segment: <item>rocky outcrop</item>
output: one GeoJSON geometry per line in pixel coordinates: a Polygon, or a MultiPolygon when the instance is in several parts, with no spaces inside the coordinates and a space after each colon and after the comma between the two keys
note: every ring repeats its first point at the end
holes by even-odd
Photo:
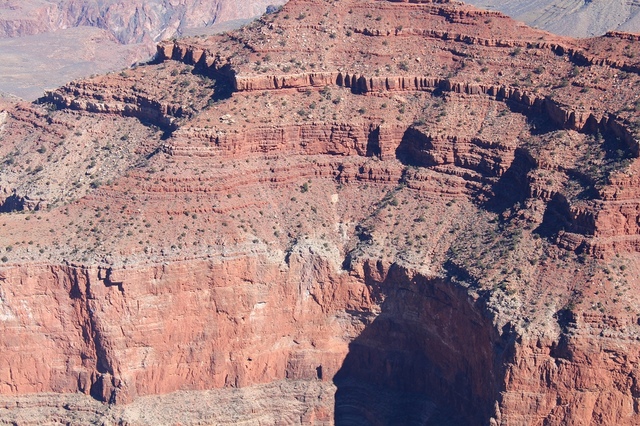
{"type": "MultiPolygon", "coordinates": [[[[223,74],[232,79],[236,91],[256,91],[294,88],[298,89],[314,87],[320,88],[331,85],[351,88],[354,93],[366,94],[371,92],[390,91],[442,90],[458,93],[481,94],[520,104],[527,108],[535,107],[542,110],[559,126],[580,131],[610,130],[620,134],[637,153],[637,135],[615,115],[574,110],[571,105],[565,105],[529,90],[505,85],[489,85],[432,76],[410,75],[380,76],[371,76],[347,72],[313,72],[279,75],[246,75],[236,72],[229,72],[229,63],[216,54],[207,51],[205,47],[193,46],[176,41],[161,43],[158,47],[157,59],[162,60],[172,59],[207,68],[208,73],[215,75],[223,74]]],[[[565,55],[583,65],[591,65],[606,66],[636,73],[640,72],[634,65],[586,54],[583,50],[542,42],[535,45],[524,43],[483,44],[489,46],[542,48],[546,46],[560,55],[565,55]]],[[[452,40],[466,42],[458,37],[452,40]]]]}
{"type": "Polygon", "coordinates": [[[598,334],[606,334],[610,328],[596,320],[589,318],[595,325],[594,336],[564,336],[554,343],[541,341],[517,344],[514,356],[515,362],[506,374],[506,388],[495,424],[535,424],[539,422],[556,425],[569,424],[580,424],[587,421],[605,424],[618,424],[631,425],[637,421],[637,393],[636,387],[638,345],[636,341],[613,339],[598,334]],[[521,380],[525,377],[537,377],[533,380],[521,380]],[[613,382],[627,384],[620,387],[613,382]],[[534,414],[512,414],[517,412],[534,414]]]}
{"type": "MultiPolygon", "coordinates": [[[[503,102],[512,110],[533,117],[542,114],[556,126],[589,134],[611,133],[623,141],[625,150],[631,158],[638,155],[638,137],[635,124],[624,115],[604,108],[586,108],[573,106],[568,99],[558,99],[539,90],[505,84],[493,84],[450,77],[411,74],[381,75],[377,70],[374,75],[345,71],[309,71],[294,73],[260,74],[248,71],[231,57],[209,48],[205,42],[170,41],[158,45],[157,61],[179,61],[193,66],[196,72],[218,79],[238,93],[253,92],[345,88],[358,95],[379,96],[387,92],[421,92],[479,96],[503,102]]],[[[177,155],[193,155],[206,156],[227,154],[286,151],[310,154],[375,155],[383,159],[394,158],[401,138],[386,140],[378,135],[383,126],[376,123],[363,123],[364,132],[348,130],[341,136],[339,128],[350,129],[352,124],[341,123],[334,118],[334,124],[323,130],[308,130],[312,126],[326,126],[321,123],[304,126],[270,126],[248,131],[215,126],[193,127],[177,130],[175,139],[164,147],[168,152],[177,155]]],[[[179,128],[177,118],[194,113],[185,105],[171,105],[157,102],[135,90],[115,96],[109,103],[97,98],[98,86],[84,85],[80,87],[69,87],[49,93],[44,99],[59,106],[91,111],[113,112],[136,116],[173,131],[179,128]]],[[[431,37],[442,40],[494,48],[523,48],[550,51],[582,66],[605,67],[631,70],[626,62],[604,56],[599,53],[586,53],[586,49],[595,50],[597,40],[583,48],[567,40],[562,41],[524,38],[509,40],[505,38],[488,42],[461,36],[452,37],[449,33],[428,34],[402,27],[391,37],[431,37]]],[[[587,207],[582,205],[569,208],[566,218],[572,230],[590,237],[602,235],[596,228],[601,221],[595,220],[602,205],[593,204],[587,207]]],[[[467,10],[459,13],[450,10],[451,6],[428,4],[425,9],[430,16],[443,17],[450,23],[472,23],[476,19],[494,18],[504,22],[507,18],[501,15],[467,10]]],[[[482,155],[475,159],[446,161],[441,164],[472,164],[471,168],[485,162],[487,157],[482,155]]],[[[482,174],[493,167],[501,168],[502,174],[511,160],[507,158],[490,160],[482,174]]],[[[555,192],[534,188],[530,192],[549,200],[555,197],[555,192]]],[[[226,39],[245,46],[251,45],[242,36],[232,35],[226,39]]],[[[589,241],[577,244],[591,246],[601,244],[589,241]]],[[[375,33],[370,30],[361,30],[365,37],[375,33]]],[[[603,249],[588,249],[593,252],[603,253],[603,249]]],[[[391,132],[397,134],[405,132],[401,129],[391,132]]],[[[249,47],[253,52],[257,52],[257,47],[249,47]]],[[[469,34],[479,31],[471,28],[469,34]]],[[[439,166],[436,160],[430,166],[439,166]]]]}
{"type": "Polygon", "coordinates": [[[179,130],[174,134],[175,138],[165,146],[166,151],[173,155],[192,155],[216,157],[221,156],[241,156],[251,153],[266,153],[286,152],[291,154],[357,156],[378,156],[386,158],[394,158],[396,149],[400,143],[404,129],[399,126],[376,125],[371,123],[363,123],[359,125],[355,123],[313,123],[306,125],[257,127],[245,132],[228,132],[224,128],[204,129],[191,128],[179,130]],[[380,139],[380,132],[384,132],[387,137],[380,139]]]}
{"type": "Polygon", "coordinates": [[[82,424],[99,417],[116,423],[457,424],[521,425],[638,424],[639,418],[637,383],[639,323],[638,202],[637,76],[606,62],[578,65],[571,48],[613,60],[640,47],[616,37],[578,42],[530,29],[505,17],[453,2],[297,1],[232,34],[162,43],[156,61],[113,75],[99,76],[52,91],[38,105],[7,107],[1,131],[2,192],[9,201],[43,200],[39,211],[30,211],[26,204],[0,216],[0,321],[0,415],[15,422],[48,414],[64,419],[61,409],[83,413],[82,424]]]}

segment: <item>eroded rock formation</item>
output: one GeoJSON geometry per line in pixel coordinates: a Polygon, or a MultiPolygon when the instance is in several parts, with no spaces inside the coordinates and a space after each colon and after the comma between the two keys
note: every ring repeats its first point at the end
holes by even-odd
{"type": "Polygon", "coordinates": [[[633,55],[640,47],[633,35],[612,34],[603,39],[576,41],[527,28],[502,15],[451,2],[323,1],[297,0],[246,28],[217,36],[160,43],[157,61],[122,73],[75,82],[47,94],[38,105],[6,105],[2,125],[2,222],[0,288],[0,402],[0,416],[14,422],[75,415],[138,424],[177,422],[324,424],[489,424],[494,425],[635,424],[639,422],[638,230],[638,65],[633,55]],[[199,397],[208,401],[177,419],[169,412],[199,397]]]}

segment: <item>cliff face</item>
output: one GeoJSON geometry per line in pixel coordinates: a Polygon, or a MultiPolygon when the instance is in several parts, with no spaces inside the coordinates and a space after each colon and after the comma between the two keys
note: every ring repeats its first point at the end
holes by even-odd
{"type": "Polygon", "coordinates": [[[299,0],[243,29],[218,36],[160,43],[157,61],[117,75],[99,76],[51,91],[35,105],[7,105],[0,116],[2,213],[0,296],[0,416],[15,422],[44,422],[44,417],[95,419],[134,424],[225,422],[312,424],[487,424],[494,425],[637,424],[640,420],[638,380],[638,185],[638,39],[617,32],[600,39],[577,41],[526,28],[504,16],[451,2],[391,2],[352,0],[338,4],[299,0]]]}
{"type": "MultiPolygon", "coordinates": [[[[396,267],[371,273],[372,264],[364,264],[365,278],[345,273],[308,245],[299,245],[283,264],[281,256],[188,262],[130,270],[68,267],[11,268],[3,270],[3,300],[4,352],[2,378],[2,394],[15,395],[42,392],[82,392],[102,401],[123,404],[145,395],[162,394],[182,389],[239,388],[286,379],[324,382],[326,386],[336,377],[336,422],[352,417],[354,408],[393,419],[402,411],[395,405],[377,412],[367,393],[376,385],[390,392],[398,406],[404,395],[424,395],[410,416],[431,417],[435,400],[441,415],[480,420],[492,410],[498,384],[490,371],[499,365],[491,346],[499,339],[462,291],[451,290],[451,284],[411,275],[396,267]],[[469,387],[463,395],[450,394],[456,386],[469,387]],[[469,375],[452,374],[459,369],[467,370],[469,375]],[[457,357],[452,357],[450,345],[456,346],[457,357]],[[446,327],[433,327],[439,321],[446,321],[446,327]],[[11,354],[23,352],[18,360],[11,354]]],[[[307,413],[307,418],[331,422],[333,401],[325,401],[318,411],[307,413]]]]}
{"type": "MultiPolygon", "coordinates": [[[[403,268],[364,263],[356,275],[338,271],[332,262],[303,245],[294,248],[287,265],[280,256],[185,262],[126,270],[49,266],[3,269],[3,368],[0,374],[4,405],[0,410],[5,419],[21,419],[9,396],[43,392],[84,393],[102,401],[119,404],[141,399],[137,408],[111,409],[107,414],[125,419],[151,396],[187,389],[194,391],[215,388],[255,388],[245,398],[256,398],[262,385],[282,381],[304,383],[305,393],[320,403],[286,408],[279,416],[299,418],[301,424],[352,423],[367,423],[372,417],[384,424],[395,422],[434,422],[510,424],[582,424],[586,419],[603,424],[634,424],[636,418],[638,345],[614,333],[627,325],[598,314],[558,319],[561,324],[579,332],[558,338],[539,337],[535,340],[521,336],[509,323],[498,331],[484,313],[483,303],[468,297],[464,287],[410,272],[403,268]]],[[[266,409],[279,399],[295,398],[296,391],[287,385],[261,396],[261,411],[241,414],[242,421],[273,414],[266,409]]],[[[18,407],[55,409],[57,399],[52,395],[38,403],[26,400],[18,407]]],[[[106,416],[103,407],[82,408],[85,415],[106,416]]],[[[224,393],[206,395],[211,400],[224,404],[224,393]]],[[[229,418],[229,411],[218,412],[221,419],[229,418]]],[[[87,404],[73,400],[71,407],[87,404]]],[[[151,424],[140,419],[134,424],[151,424]]]]}
{"type": "Polygon", "coordinates": [[[357,335],[361,326],[351,321],[344,311],[366,309],[372,305],[368,289],[346,274],[340,274],[323,259],[313,255],[289,257],[289,265],[262,255],[235,260],[186,262],[129,270],[52,266],[4,269],[3,274],[3,322],[5,351],[3,357],[2,394],[19,394],[45,392],[83,392],[99,400],[115,403],[130,402],[138,396],[167,393],[186,388],[195,390],[223,387],[239,387],[285,379],[330,379],[338,369],[347,347],[347,336],[357,335]],[[308,268],[316,271],[314,276],[303,276],[308,268]],[[7,354],[24,353],[18,360],[7,354]],[[327,285],[318,285],[318,279],[326,280],[327,285]],[[361,296],[351,300],[349,294],[361,296]]]}

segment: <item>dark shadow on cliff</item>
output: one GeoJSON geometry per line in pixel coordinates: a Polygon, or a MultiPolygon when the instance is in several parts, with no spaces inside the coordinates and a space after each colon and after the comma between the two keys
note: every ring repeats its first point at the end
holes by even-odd
{"type": "Polygon", "coordinates": [[[583,164],[582,172],[592,180],[594,184],[599,186],[608,184],[611,175],[627,168],[634,159],[638,157],[638,147],[636,143],[630,144],[612,131],[606,131],[602,132],[597,131],[590,139],[590,146],[584,157],[580,159],[583,164]],[[589,161],[590,157],[596,157],[601,163],[596,165],[589,161]]]}
{"type": "Polygon", "coordinates": [[[552,240],[556,238],[561,231],[568,230],[571,228],[571,219],[570,206],[566,198],[559,194],[556,194],[547,204],[541,224],[534,230],[535,233],[541,236],[552,240]]]}
{"type": "Polygon", "coordinates": [[[233,92],[235,92],[235,72],[230,65],[226,65],[217,69],[208,66],[201,61],[195,64],[192,74],[201,75],[212,80],[214,91],[211,100],[215,102],[231,98],[233,92]]]}
{"type": "Polygon", "coordinates": [[[374,128],[370,131],[368,135],[366,155],[368,157],[381,157],[380,134],[380,126],[374,128]]]}
{"type": "Polygon", "coordinates": [[[516,103],[512,101],[508,101],[507,104],[511,110],[520,112],[527,117],[527,121],[531,135],[543,135],[558,130],[559,128],[557,124],[551,121],[547,113],[542,110],[538,109],[534,111],[529,111],[521,104],[516,103]]]}
{"type": "Polygon", "coordinates": [[[480,205],[485,209],[497,213],[501,213],[508,209],[513,208],[516,204],[521,203],[529,196],[529,189],[527,179],[527,175],[535,166],[535,162],[531,157],[526,150],[519,148],[514,151],[514,159],[508,168],[492,186],[491,191],[491,195],[480,205]]]}
{"type": "Polygon", "coordinates": [[[401,141],[396,150],[396,158],[404,165],[419,167],[425,167],[432,166],[436,164],[430,151],[434,149],[431,138],[419,130],[412,127],[409,127],[405,132],[401,141]]]}
{"type": "MultiPolygon", "coordinates": [[[[507,344],[478,306],[469,300],[466,290],[442,279],[431,279],[419,275],[412,277],[402,267],[392,266],[385,280],[381,283],[367,280],[374,293],[379,291],[383,300],[380,313],[349,346],[349,352],[342,366],[333,379],[337,389],[335,396],[335,425],[478,425],[487,424],[492,414],[495,401],[499,399],[499,385],[502,375],[502,361],[505,357],[507,344]]],[[[512,333],[505,333],[507,340],[512,333]]]]}

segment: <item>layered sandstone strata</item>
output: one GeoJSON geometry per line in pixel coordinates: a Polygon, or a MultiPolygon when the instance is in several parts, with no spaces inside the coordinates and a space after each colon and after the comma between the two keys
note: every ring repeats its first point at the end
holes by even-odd
{"type": "Polygon", "coordinates": [[[119,74],[75,82],[46,95],[39,105],[6,106],[2,126],[2,216],[4,257],[0,283],[2,342],[0,369],[1,415],[13,421],[69,411],[136,424],[175,422],[325,424],[638,424],[638,287],[637,170],[638,143],[637,70],[629,54],[640,50],[633,36],[577,41],[526,28],[505,17],[452,2],[295,1],[248,27],[226,35],[160,44],[156,61],[119,74]],[[202,396],[209,402],[174,421],[164,409],[202,396]],[[142,406],[153,407],[153,417],[139,414],[142,406]],[[278,407],[289,407],[280,418],[273,417],[278,407]]]}

